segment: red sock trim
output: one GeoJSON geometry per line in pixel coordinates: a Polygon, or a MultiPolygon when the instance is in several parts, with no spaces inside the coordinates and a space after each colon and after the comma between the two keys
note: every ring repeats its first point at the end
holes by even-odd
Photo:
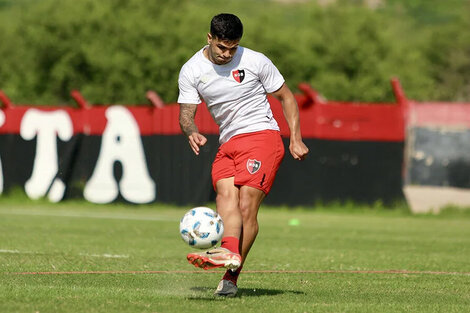
{"type": "Polygon", "coordinates": [[[225,248],[231,251],[232,252],[240,254],[239,253],[239,239],[235,237],[223,237],[221,243],[221,247],[225,248]]]}
{"type": "Polygon", "coordinates": [[[223,276],[223,280],[228,280],[232,281],[235,285],[237,285],[237,281],[242,268],[243,267],[240,267],[235,271],[230,270],[230,269],[226,271],[225,275],[223,276]]]}

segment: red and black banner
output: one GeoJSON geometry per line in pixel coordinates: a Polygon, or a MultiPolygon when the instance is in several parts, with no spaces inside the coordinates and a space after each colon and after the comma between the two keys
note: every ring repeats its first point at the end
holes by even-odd
{"type": "MultiPolygon", "coordinates": [[[[179,108],[177,104],[161,106],[83,106],[79,108],[62,107],[8,106],[0,109],[0,192],[5,192],[17,186],[22,187],[30,198],[48,197],[53,201],[78,197],[97,203],[105,203],[121,200],[133,203],[165,202],[181,204],[199,204],[213,201],[215,196],[210,177],[212,161],[218,148],[218,129],[204,104],[199,105],[196,121],[200,131],[209,138],[198,157],[194,155],[180,131],[178,120],[179,108]]],[[[288,151],[288,128],[283,116],[280,102],[276,98],[268,97],[273,111],[280,126],[286,148],[286,154],[271,192],[266,201],[272,204],[312,204],[318,201],[351,200],[370,202],[381,200],[388,202],[402,199],[404,136],[405,138],[404,105],[392,103],[363,104],[319,101],[308,93],[295,95],[299,104],[302,135],[311,152],[304,162],[293,161],[288,151]]]]}

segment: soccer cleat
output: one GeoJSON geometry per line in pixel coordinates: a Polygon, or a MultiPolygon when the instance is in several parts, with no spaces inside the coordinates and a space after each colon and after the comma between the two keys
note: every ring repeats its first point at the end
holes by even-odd
{"type": "Polygon", "coordinates": [[[214,294],[214,295],[224,297],[235,297],[238,291],[238,288],[232,281],[228,280],[221,280],[214,294]]]}
{"type": "Polygon", "coordinates": [[[221,248],[215,248],[204,252],[194,253],[189,253],[187,256],[188,262],[192,264],[197,267],[202,268],[205,270],[221,267],[236,270],[241,264],[241,258],[240,254],[232,252],[225,248],[219,247],[221,248]]]}

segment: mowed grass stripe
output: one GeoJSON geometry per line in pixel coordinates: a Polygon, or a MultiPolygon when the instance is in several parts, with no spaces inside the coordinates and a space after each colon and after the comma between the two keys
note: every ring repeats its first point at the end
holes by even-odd
{"type": "Polygon", "coordinates": [[[0,210],[0,214],[9,215],[39,216],[50,217],[80,218],[105,219],[127,220],[142,221],[156,221],[171,222],[178,221],[178,219],[174,217],[162,216],[135,215],[121,214],[93,212],[83,212],[78,213],[72,212],[66,212],[62,211],[58,212],[38,211],[21,209],[16,209],[14,210],[0,210]]]}
{"type": "MultiPolygon", "coordinates": [[[[397,270],[245,270],[242,274],[386,274],[409,275],[447,275],[466,276],[470,276],[470,272],[456,272],[434,271],[419,271],[397,270]]],[[[21,272],[3,273],[7,275],[82,275],[105,274],[199,274],[221,274],[221,271],[193,271],[185,270],[177,271],[179,270],[169,271],[164,270],[160,271],[77,271],[55,272],[21,272]]]]}

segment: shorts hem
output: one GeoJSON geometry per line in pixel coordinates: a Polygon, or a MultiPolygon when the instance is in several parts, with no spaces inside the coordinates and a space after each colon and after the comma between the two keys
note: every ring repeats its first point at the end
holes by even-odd
{"type": "Polygon", "coordinates": [[[238,183],[238,185],[235,181],[234,185],[237,186],[241,187],[242,186],[246,186],[250,187],[263,191],[264,194],[267,195],[269,194],[270,188],[269,190],[265,190],[267,189],[259,186],[260,185],[249,183],[238,183]]]}

